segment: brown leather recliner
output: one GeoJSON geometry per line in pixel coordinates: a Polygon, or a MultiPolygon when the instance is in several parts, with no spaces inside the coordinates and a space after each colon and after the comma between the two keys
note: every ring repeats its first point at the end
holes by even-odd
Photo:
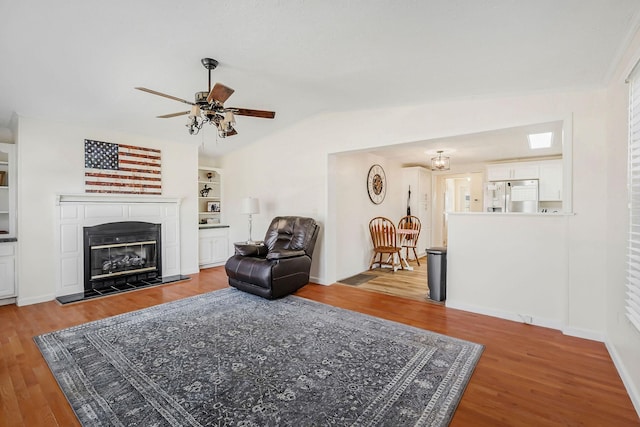
{"type": "Polygon", "coordinates": [[[229,279],[229,285],[241,290],[269,299],[279,298],[294,292],[308,283],[312,256],[320,226],[311,218],[292,216],[274,217],[266,233],[264,240],[264,246],[246,245],[237,245],[235,255],[228,259],[225,265],[225,269],[229,279]]]}

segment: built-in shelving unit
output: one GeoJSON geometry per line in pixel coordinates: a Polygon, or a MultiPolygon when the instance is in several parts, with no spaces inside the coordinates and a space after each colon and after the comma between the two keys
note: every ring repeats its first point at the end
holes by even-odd
{"type": "Polygon", "coordinates": [[[228,226],[221,223],[223,210],[222,201],[221,180],[222,170],[217,168],[201,166],[198,169],[198,207],[199,229],[199,262],[200,268],[204,268],[223,265],[229,256],[229,249],[228,226]]]}
{"type": "Polygon", "coordinates": [[[13,144],[0,143],[0,238],[7,237],[15,237],[15,219],[14,215],[15,209],[15,186],[13,170],[14,148],[13,144]]]}
{"type": "Polygon", "coordinates": [[[221,203],[221,174],[219,169],[200,166],[198,170],[198,202],[199,224],[220,224],[222,208],[221,203]]]}
{"type": "Polygon", "coordinates": [[[16,225],[15,210],[16,190],[15,167],[15,144],[0,143],[0,305],[9,302],[15,301],[16,291],[16,279],[15,272],[17,247],[16,238],[16,225]]]}

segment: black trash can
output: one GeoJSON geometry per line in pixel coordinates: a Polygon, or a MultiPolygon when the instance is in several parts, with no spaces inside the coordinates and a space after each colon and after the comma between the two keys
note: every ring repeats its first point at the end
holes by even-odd
{"type": "Polygon", "coordinates": [[[446,257],[447,249],[442,247],[434,247],[426,249],[427,255],[427,262],[428,276],[427,278],[429,290],[429,299],[436,301],[444,301],[446,298],[446,274],[447,264],[446,257]]]}

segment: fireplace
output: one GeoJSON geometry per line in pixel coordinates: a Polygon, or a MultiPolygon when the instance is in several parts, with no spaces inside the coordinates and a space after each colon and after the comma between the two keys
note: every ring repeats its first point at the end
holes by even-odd
{"type": "Polygon", "coordinates": [[[85,297],[94,294],[100,295],[116,292],[162,283],[162,269],[161,224],[135,221],[109,223],[83,228],[84,254],[84,283],[85,297]]]}

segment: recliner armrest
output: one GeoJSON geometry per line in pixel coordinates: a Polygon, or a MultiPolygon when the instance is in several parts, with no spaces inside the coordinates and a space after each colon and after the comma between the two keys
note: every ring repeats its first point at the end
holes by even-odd
{"type": "Polygon", "coordinates": [[[246,256],[253,257],[259,257],[264,258],[268,251],[267,247],[265,245],[243,244],[235,244],[235,251],[236,255],[246,256]]]}
{"type": "Polygon", "coordinates": [[[280,250],[274,251],[268,253],[266,257],[269,260],[277,260],[290,258],[302,256],[306,254],[304,250],[280,250]]]}

